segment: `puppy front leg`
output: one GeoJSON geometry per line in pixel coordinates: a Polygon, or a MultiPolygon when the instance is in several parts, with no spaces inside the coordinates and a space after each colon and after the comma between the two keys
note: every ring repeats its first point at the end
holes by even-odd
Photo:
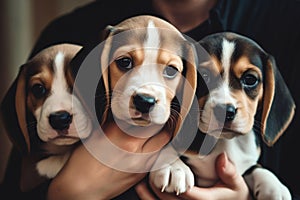
{"type": "Polygon", "coordinates": [[[36,168],[38,172],[41,176],[44,176],[50,179],[55,177],[63,167],[64,165],[67,161],[70,155],[70,152],[69,152],[62,155],[57,155],[51,156],[38,162],[36,165],[36,168]]]}
{"type": "Polygon", "coordinates": [[[162,150],[158,158],[155,166],[156,170],[150,172],[150,181],[153,183],[155,187],[160,188],[162,192],[164,191],[172,193],[174,192],[178,195],[185,192],[194,186],[194,176],[191,170],[178,156],[176,151],[170,146],[162,150]]]}
{"type": "Polygon", "coordinates": [[[291,200],[292,198],[290,193],[287,187],[281,183],[279,179],[270,171],[266,169],[262,168],[257,168],[254,170],[249,174],[244,176],[246,182],[252,192],[255,199],[260,200],[291,200]]]}

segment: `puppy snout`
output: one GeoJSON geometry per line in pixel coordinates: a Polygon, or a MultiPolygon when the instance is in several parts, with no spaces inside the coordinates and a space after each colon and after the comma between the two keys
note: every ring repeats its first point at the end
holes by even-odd
{"type": "Polygon", "coordinates": [[[72,116],[69,112],[65,111],[57,111],[59,112],[51,113],[49,116],[49,122],[53,129],[58,130],[64,130],[68,129],[72,121],[72,116]]]}
{"type": "Polygon", "coordinates": [[[237,109],[231,104],[218,104],[220,105],[216,105],[213,110],[216,118],[218,119],[216,120],[228,122],[233,121],[236,115],[237,109]]]}
{"type": "Polygon", "coordinates": [[[133,103],[135,107],[139,112],[144,113],[149,113],[153,107],[156,103],[156,99],[154,97],[144,94],[135,94],[133,97],[133,103]]]}

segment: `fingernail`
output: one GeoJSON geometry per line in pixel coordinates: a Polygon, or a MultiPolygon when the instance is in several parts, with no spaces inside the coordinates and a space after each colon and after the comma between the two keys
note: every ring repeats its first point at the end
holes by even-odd
{"type": "Polygon", "coordinates": [[[223,170],[226,170],[228,163],[228,158],[226,152],[223,152],[222,155],[222,164],[223,170]]]}

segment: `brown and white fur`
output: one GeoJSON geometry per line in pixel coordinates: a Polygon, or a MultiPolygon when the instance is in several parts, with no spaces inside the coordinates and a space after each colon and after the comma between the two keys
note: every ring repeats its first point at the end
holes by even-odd
{"type": "Polygon", "coordinates": [[[274,59],[252,40],[237,34],[224,32],[211,35],[200,41],[199,57],[204,55],[203,50],[207,51],[211,58],[200,62],[199,72],[202,78],[197,88],[197,93],[200,112],[199,127],[199,134],[210,138],[211,146],[201,150],[202,141],[194,141],[186,152],[182,152],[185,162],[179,159],[167,167],[154,172],[150,176],[156,186],[170,192],[181,193],[194,186],[194,180],[197,186],[210,187],[219,180],[215,170],[215,160],[222,152],[226,152],[230,161],[234,163],[239,174],[243,175],[255,199],[291,199],[290,192],[271,171],[260,167],[253,167],[251,171],[248,170],[257,164],[260,154],[260,149],[257,143],[256,134],[261,134],[263,139],[269,146],[273,145],[288,126],[293,117],[295,104],[276,66],[274,59]]]}
{"type": "Polygon", "coordinates": [[[36,168],[39,174],[48,178],[53,178],[63,167],[76,143],[82,139],[88,137],[92,130],[92,124],[85,110],[77,96],[73,94],[73,89],[74,77],[70,63],[71,60],[81,48],[81,46],[66,43],[51,46],[38,53],[20,68],[19,73],[14,83],[8,92],[2,104],[2,115],[10,137],[16,146],[24,153],[24,157],[28,158],[23,164],[30,160],[35,160],[36,164],[36,168]]]}
{"type": "Polygon", "coordinates": [[[109,114],[104,116],[104,122],[113,123],[119,127],[120,134],[128,134],[131,136],[139,138],[150,138],[166,127],[165,125],[170,120],[172,125],[168,127],[170,131],[176,131],[175,125],[180,119],[176,113],[180,113],[181,117],[184,117],[184,113],[189,109],[191,102],[190,98],[183,98],[180,106],[174,103],[177,97],[183,97],[189,94],[191,95],[195,92],[196,82],[195,52],[190,44],[182,35],[179,31],[166,21],[155,17],[146,15],[129,18],[115,26],[108,26],[106,30],[108,32],[105,39],[105,43],[101,58],[102,73],[106,92],[107,106],[106,110],[109,114]],[[190,85],[190,91],[182,89],[190,85]],[[112,117],[106,121],[107,116],[112,117]]]}

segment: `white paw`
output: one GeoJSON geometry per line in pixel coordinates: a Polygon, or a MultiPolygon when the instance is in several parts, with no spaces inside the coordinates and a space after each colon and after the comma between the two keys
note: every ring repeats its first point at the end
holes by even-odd
{"type": "Polygon", "coordinates": [[[273,173],[266,169],[260,168],[256,168],[251,174],[254,188],[253,189],[253,194],[256,198],[258,200],[267,200],[265,199],[272,200],[291,200],[292,198],[290,193],[287,187],[280,182],[280,181],[273,173]]]}
{"type": "Polygon", "coordinates": [[[273,182],[273,183],[271,183],[272,185],[270,186],[270,183],[265,183],[265,184],[262,184],[259,186],[258,190],[257,190],[255,195],[257,197],[257,200],[265,200],[265,199],[268,199],[268,200],[291,200],[292,198],[291,195],[287,187],[282,184],[280,182],[277,181],[277,182],[273,182]],[[275,185],[273,186],[274,183],[275,185]],[[276,185],[276,187],[274,187],[276,185]]]}
{"type": "Polygon", "coordinates": [[[44,176],[50,179],[55,177],[58,173],[63,167],[67,160],[69,156],[69,154],[65,154],[67,155],[53,156],[51,156],[38,162],[36,165],[36,168],[38,172],[41,176],[44,176]]]}
{"type": "Polygon", "coordinates": [[[174,192],[178,195],[185,192],[194,186],[194,176],[192,172],[188,166],[183,163],[179,158],[178,160],[177,160],[173,163],[161,169],[154,171],[153,170],[150,174],[150,179],[157,188],[160,188],[162,192],[164,191],[172,193],[174,192]]]}

